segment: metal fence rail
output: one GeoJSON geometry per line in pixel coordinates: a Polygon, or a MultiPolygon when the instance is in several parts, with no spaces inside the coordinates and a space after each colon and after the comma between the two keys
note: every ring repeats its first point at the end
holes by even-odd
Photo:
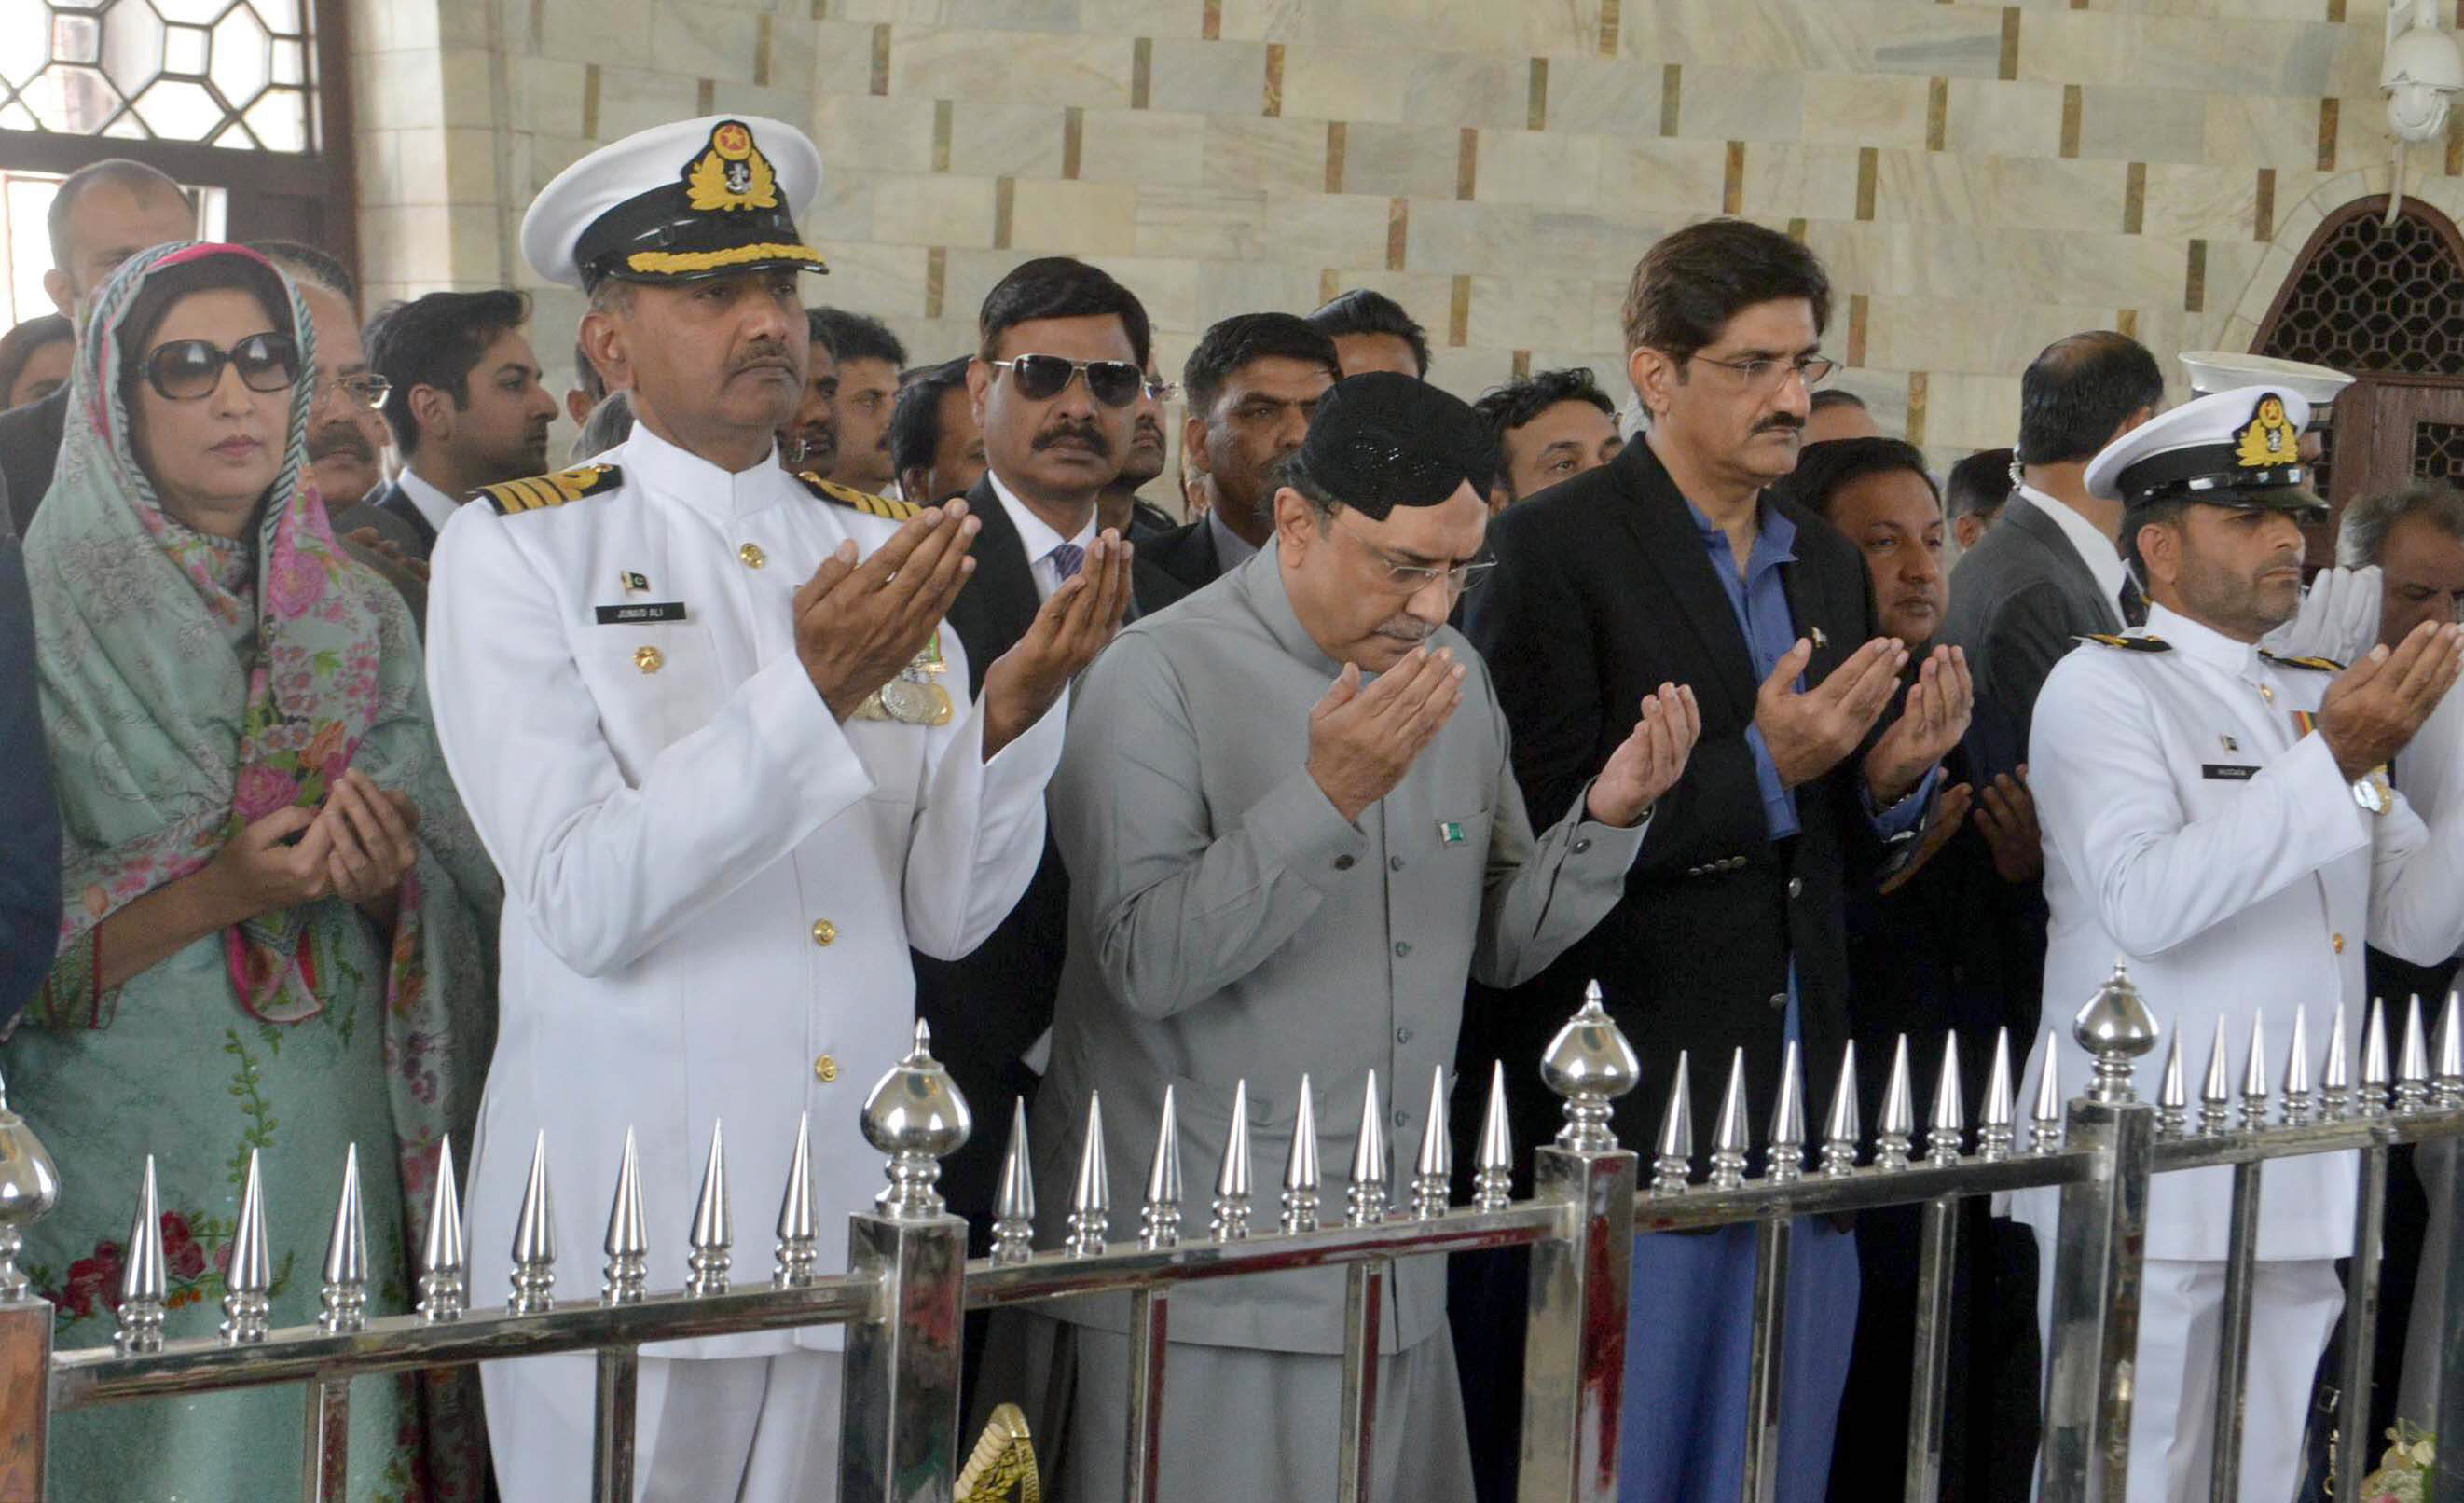
{"type": "MultiPolygon", "coordinates": [[[[2022,1141],[2008,1039],[1998,1039],[1971,1136],[1952,1038],[1919,1134],[1904,1039],[1893,1058],[1869,1155],[1859,1120],[1854,1046],[1835,1077],[1820,1138],[1808,1141],[1805,1084],[1792,1045],[1770,1116],[1762,1174],[1748,1174],[1753,1143],[1742,1058],[1731,1061],[1704,1181],[1696,1182],[1687,1060],[1661,1116],[1648,1184],[1611,1129],[1612,1105],[1639,1083],[1639,1062],[1594,994],[1540,1061],[1565,1126],[1536,1152],[1533,1197],[1510,1202],[1504,1069],[1490,1082],[1468,1205],[1454,1205],[1441,1071],[1399,1202],[1374,1074],[1339,1190],[1325,1184],[1307,1082],[1273,1207],[1254,1207],[1244,1086],[1202,1227],[1187,1232],[1177,1124],[1168,1093],[1133,1227],[1115,1226],[1097,1100],[1090,1111],[1063,1245],[1035,1251],[1023,1115],[1014,1112],[990,1258],[965,1262],[965,1224],[945,1213],[935,1181],[973,1124],[925,1034],[867,1097],[862,1129],[888,1162],[874,1208],[848,1218],[848,1271],[821,1276],[808,1150],[801,1125],[765,1274],[737,1282],[723,1138],[715,1128],[690,1229],[687,1288],[651,1293],[644,1272],[650,1240],[629,1138],[613,1192],[598,1298],[558,1299],[545,1148],[536,1151],[499,1306],[475,1309],[449,1143],[410,1314],[371,1318],[354,1148],[322,1266],[322,1315],[315,1326],[268,1330],[263,1188],[251,1162],[217,1337],[163,1339],[164,1255],[152,1162],[143,1165],[111,1348],[51,1352],[52,1313],[14,1264],[25,1230],[61,1192],[33,1132],[0,1104],[0,1503],[39,1500],[48,1414],[134,1399],[282,1382],[304,1385],[303,1499],[344,1497],[348,1383],[357,1377],[561,1352],[599,1354],[595,1498],[631,1499],[639,1351],[646,1343],[788,1327],[846,1326],[841,1495],[851,1503],[951,1497],[960,1455],[957,1335],[962,1312],[1122,1291],[1133,1298],[1125,1496],[1155,1499],[1173,1288],[1194,1281],[1338,1265],[1348,1275],[1337,1496],[1368,1496],[1377,1406],[1376,1337],[1395,1258],[1519,1246],[1532,1249],[1520,1489],[1524,1500],[1604,1503],[1614,1498],[1634,1234],[1753,1224],[1760,1251],[1746,1414],[1747,1503],[1774,1496],[1792,1218],[1904,1205],[1923,1206],[1906,1498],[1939,1497],[1958,1201],[2010,1190],[2059,1190],[2041,1491],[2054,1503],[2123,1497],[2147,1192],[2155,1174],[2229,1165],[2233,1186],[2211,1498],[2236,1498],[2257,1219],[2265,1160],[2345,1150],[2362,1154],[2337,1498],[2358,1501],[2371,1344],[2389,1149],[2464,1134],[2464,1037],[2451,998],[2431,1050],[2416,998],[2390,1067],[2385,1009],[2367,1019],[2356,1085],[2339,1007],[2314,1094],[2307,1030],[2298,1022],[2278,1078],[2255,1029],[2235,1093],[2230,1048],[2219,1031],[2193,1118],[2176,1038],[2153,1105],[2136,1097],[2133,1068],[2160,1038],[2145,1006],[2120,971],[2079,1013],[2072,1031],[2096,1061],[2085,1094],[2064,1103],[2050,1036],[2022,1141]]],[[[2445,1347],[2448,1372],[2464,1367],[2464,1262],[2450,1261],[2445,1347]]],[[[2464,1501],[2464,1466],[2442,1448],[2435,1497],[2464,1501]]],[[[2464,1437],[2464,1381],[2441,1391],[2441,1431],[2464,1437]]]]}

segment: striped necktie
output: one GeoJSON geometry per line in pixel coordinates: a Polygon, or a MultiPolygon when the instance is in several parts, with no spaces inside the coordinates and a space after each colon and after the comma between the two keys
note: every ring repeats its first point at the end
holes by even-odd
{"type": "Polygon", "coordinates": [[[1054,546],[1046,556],[1054,567],[1057,585],[1067,581],[1080,573],[1085,558],[1085,550],[1080,545],[1065,542],[1054,546]]]}

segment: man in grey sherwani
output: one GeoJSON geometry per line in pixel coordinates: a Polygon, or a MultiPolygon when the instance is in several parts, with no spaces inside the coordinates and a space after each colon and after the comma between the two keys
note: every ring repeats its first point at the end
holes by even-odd
{"type": "MultiPolygon", "coordinates": [[[[1410,378],[1375,372],[1332,387],[1275,494],[1275,538],[1253,560],[1176,607],[1133,624],[1080,679],[1063,763],[1049,793],[1050,825],[1071,878],[1070,928],[1049,1068],[1034,1107],[1031,1137],[1042,1245],[1050,1246],[1068,1211],[1091,1094],[1100,1092],[1110,1181],[1126,1188],[1111,1235],[1131,1236],[1167,1087],[1172,1089],[1193,1202],[1202,1207],[1244,1082],[1262,1227],[1275,1224],[1275,1185],[1293,1138],[1305,1072],[1329,1169],[1328,1222],[1341,1220],[1344,1174],[1372,1071],[1396,1158],[1407,1166],[1423,1131],[1433,1071],[1451,1068],[1467,980],[1509,987],[1551,962],[1617,903],[1658,799],[1678,781],[1700,724],[1690,691],[1664,684],[1564,822],[1535,835],[1507,761],[1507,728],[1481,658],[1445,620],[1481,570],[1494,451],[1477,416],[1460,399],[1410,378]]],[[[1182,1285],[1170,1297],[1159,1496],[1301,1502],[1335,1496],[1344,1296],[1340,1269],[1182,1285]]],[[[1063,1503],[1121,1496],[1130,1353],[1126,1296],[1101,1296],[997,1317],[979,1402],[1021,1401],[1063,1503]]],[[[1381,1333],[1375,1496],[1416,1503],[1468,1499],[1472,1491],[1440,1259],[1399,1264],[1381,1333]]]]}

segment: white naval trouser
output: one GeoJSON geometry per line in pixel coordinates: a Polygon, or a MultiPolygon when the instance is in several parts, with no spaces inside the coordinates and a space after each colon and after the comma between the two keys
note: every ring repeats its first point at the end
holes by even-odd
{"type": "MultiPolygon", "coordinates": [[[[645,1358],[640,1364],[637,1412],[636,1503],[835,1503],[838,1493],[838,1442],[843,1358],[841,1353],[800,1350],[776,1357],[694,1360],[645,1358]]],[[[575,1354],[482,1364],[489,1437],[502,1503],[587,1503],[590,1487],[596,1381],[594,1357],[575,1354]]]]}
{"type": "MultiPolygon", "coordinates": [[[[2211,1475],[2225,1266],[2222,1261],[2148,1259],[2145,1264],[2130,1433],[2127,1503],[2205,1503],[2211,1475]]],[[[2343,1307],[2343,1290],[2332,1260],[2258,1260],[2255,1265],[2239,1503],[2290,1503],[2300,1479],[2304,1432],[2318,1362],[2343,1307]]],[[[2053,1258],[2049,1248],[2040,1259],[2039,1321],[2050,1368],[2053,1258]]]]}

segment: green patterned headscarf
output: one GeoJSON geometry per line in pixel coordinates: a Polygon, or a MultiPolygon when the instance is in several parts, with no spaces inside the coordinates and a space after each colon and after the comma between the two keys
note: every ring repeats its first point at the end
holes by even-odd
{"type": "MultiPolygon", "coordinates": [[[[57,1028],[108,1028],[118,996],[99,987],[94,961],[99,923],[136,898],[201,870],[244,825],[290,805],[317,807],[348,766],[411,798],[419,812],[420,859],[403,885],[385,984],[388,1063],[407,1193],[429,1183],[436,1138],[470,1126],[494,1031],[492,936],[501,890],[460,805],[434,740],[414,628],[399,596],[337,545],[323,506],[306,478],[305,437],[313,394],[313,326],[297,290],[255,253],[223,244],[160,246],[127,261],[101,292],[79,342],[58,469],[25,540],[34,613],[40,702],[64,823],[62,956],[27,1021],[57,1028]],[[269,311],[299,343],[301,378],[292,387],[285,458],[246,540],[209,539],[166,512],[138,454],[130,419],[131,365],[145,353],[122,349],[122,328],[154,280],[218,257],[239,257],[285,300],[269,311]]],[[[265,1024],[297,1024],[324,1007],[311,939],[315,924],[365,922],[347,903],[328,899],[254,918],[221,934],[233,1003],[265,1024]]]]}

